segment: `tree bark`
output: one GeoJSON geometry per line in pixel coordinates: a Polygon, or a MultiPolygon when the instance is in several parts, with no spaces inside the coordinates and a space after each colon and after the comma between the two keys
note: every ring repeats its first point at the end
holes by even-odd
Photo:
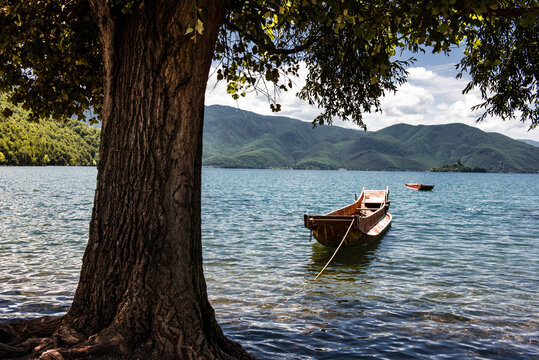
{"type": "MultiPolygon", "coordinates": [[[[127,355],[142,350],[163,358],[234,358],[249,357],[240,346],[230,341],[223,335],[207,297],[202,264],[201,231],[201,178],[204,95],[218,31],[224,16],[224,1],[157,0],[134,2],[134,8],[126,14],[122,14],[122,5],[111,6],[109,0],[90,0],[100,31],[104,68],[104,104],[99,167],[89,239],[84,257],[79,283],[71,308],[64,318],[55,345],[68,345],[89,338],[80,349],[59,351],[65,357],[112,351],[127,355]],[[191,40],[193,33],[185,35],[187,27],[195,25],[197,8],[201,10],[204,21],[204,33],[191,40]]],[[[49,352],[50,358],[57,358],[56,352],[49,352]]]]}
{"type": "Polygon", "coordinates": [[[29,357],[45,360],[116,355],[139,359],[155,358],[164,359],[213,359],[252,358],[240,346],[225,337],[216,321],[214,312],[208,300],[203,272],[201,240],[201,187],[202,137],[205,90],[218,32],[224,18],[225,6],[224,1],[204,0],[132,0],[133,9],[126,8],[123,1],[89,0],[99,31],[103,57],[104,85],[103,118],[98,176],[88,244],[83,259],[79,283],[71,308],[66,316],[0,324],[0,358],[29,357]],[[198,18],[203,19],[204,31],[185,34],[188,27],[194,27],[198,18]]]}

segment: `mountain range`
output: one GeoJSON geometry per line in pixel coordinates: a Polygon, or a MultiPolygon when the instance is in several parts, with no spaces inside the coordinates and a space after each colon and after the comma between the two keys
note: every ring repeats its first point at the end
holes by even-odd
{"type": "Polygon", "coordinates": [[[497,133],[487,133],[473,127],[462,124],[430,125],[417,125],[397,124],[378,131],[364,131],[331,126],[320,126],[313,128],[311,123],[280,116],[265,116],[231,107],[212,105],[205,108],[203,165],[209,167],[255,168],[333,169],[422,171],[459,161],[465,166],[485,168],[489,171],[504,172],[539,172],[539,148],[497,133]]]}
{"type": "Polygon", "coordinates": [[[539,142],[537,141],[536,141],[529,139],[519,139],[519,140],[527,143],[536,147],[539,147],[539,142]]]}

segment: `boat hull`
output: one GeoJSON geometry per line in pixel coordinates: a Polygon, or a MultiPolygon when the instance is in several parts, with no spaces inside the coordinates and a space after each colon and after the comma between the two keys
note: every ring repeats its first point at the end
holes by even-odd
{"type": "MultiPolygon", "coordinates": [[[[391,225],[392,217],[390,213],[386,213],[384,217],[374,226],[369,231],[364,232],[353,225],[345,239],[343,245],[348,247],[355,246],[364,246],[368,245],[385,234],[391,225]]],[[[318,223],[312,227],[312,236],[320,243],[326,246],[332,247],[336,247],[339,245],[346,234],[352,220],[346,221],[331,223],[318,223]]]]}
{"type": "Polygon", "coordinates": [[[367,245],[384,234],[390,226],[392,218],[388,211],[390,204],[388,197],[389,195],[389,187],[385,190],[367,190],[363,189],[359,198],[353,203],[324,215],[304,215],[304,226],[311,230],[311,235],[320,243],[326,246],[333,247],[339,246],[342,242],[344,246],[350,246],[367,245]]]}
{"type": "Polygon", "coordinates": [[[406,186],[411,189],[422,191],[429,191],[433,189],[434,187],[434,185],[419,184],[413,183],[407,183],[406,186]]]}

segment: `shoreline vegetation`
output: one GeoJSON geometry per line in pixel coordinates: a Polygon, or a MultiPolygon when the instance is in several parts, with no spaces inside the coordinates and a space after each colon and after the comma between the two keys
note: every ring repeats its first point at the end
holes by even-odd
{"type": "Polygon", "coordinates": [[[206,166],[202,166],[202,168],[211,169],[226,169],[249,170],[293,170],[297,171],[310,170],[321,170],[344,171],[371,171],[408,172],[406,171],[415,172],[445,172],[478,173],[511,173],[534,174],[539,172],[525,172],[503,171],[489,171],[486,169],[478,167],[473,168],[464,166],[461,170],[453,164],[448,164],[437,168],[433,168],[429,170],[406,170],[384,169],[307,169],[301,168],[279,167],[259,167],[261,168],[251,167],[248,168],[244,167],[231,167],[210,165],[206,166]]]}
{"type": "Polygon", "coordinates": [[[75,166],[93,166],[97,165],[99,157],[100,130],[77,120],[71,120],[66,123],[50,120],[42,120],[38,122],[31,122],[27,111],[19,107],[8,105],[5,96],[0,93],[0,109],[9,108],[11,114],[8,118],[0,114],[0,165],[15,166],[42,166],[46,165],[75,166]]]}

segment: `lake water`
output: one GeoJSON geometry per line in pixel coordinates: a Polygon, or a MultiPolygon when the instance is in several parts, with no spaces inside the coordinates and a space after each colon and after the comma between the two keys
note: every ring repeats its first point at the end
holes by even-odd
{"type": "MultiPolygon", "coordinates": [[[[265,359],[529,359],[539,357],[539,174],[491,174],[203,169],[203,238],[204,266],[209,296],[224,332],[255,356],[265,359]],[[368,189],[390,188],[392,227],[382,239],[369,248],[343,248],[316,283],[312,281],[335,251],[309,240],[309,232],[303,225],[303,213],[322,214],[352,202],[363,186],[368,189]],[[419,192],[405,188],[405,182],[436,184],[433,192],[419,192]]],[[[96,175],[96,168],[52,167],[0,167],[0,320],[66,313],[77,283],[81,260],[87,240],[96,175]]]]}

